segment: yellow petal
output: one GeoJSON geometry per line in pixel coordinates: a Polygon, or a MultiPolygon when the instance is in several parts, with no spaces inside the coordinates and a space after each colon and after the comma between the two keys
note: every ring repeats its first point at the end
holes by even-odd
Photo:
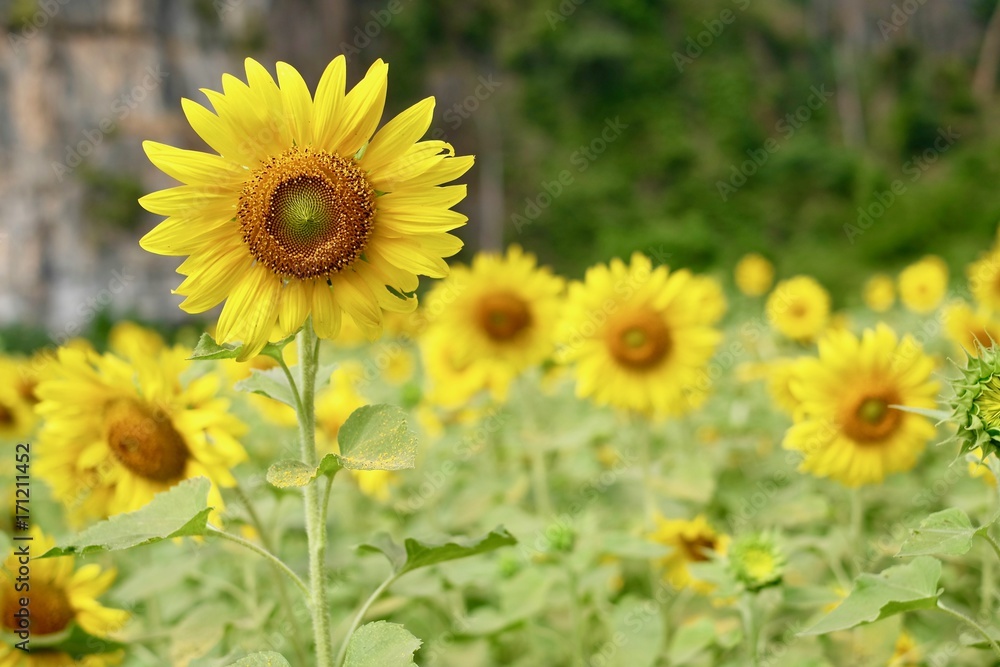
{"type": "Polygon", "coordinates": [[[391,120],[376,133],[366,150],[360,164],[366,171],[376,170],[399,158],[426,133],[432,120],[435,103],[434,97],[428,97],[407,109],[391,120]]]}
{"type": "Polygon", "coordinates": [[[237,237],[239,232],[231,218],[222,218],[203,224],[193,224],[189,219],[172,217],[162,222],[140,239],[140,246],[147,251],[163,255],[178,256],[189,255],[203,249],[213,248],[226,241],[230,237],[237,237]]]}
{"type": "Polygon", "coordinates": [[[238,188],[228,189],[211,186],[206,187],[200,186],[183,185],[151,193],[139,199],[139,204],[146,210],[157,215],[191,218],[207,217],[212,218],[228,214],[231,219],[235,215],[239,192],[238,188]]]}
{"type": "Polygon", "coordinates": [[[280,89],[286,121],[290,128],[292,138],[298,146],[308,145],[312,138],[312,130],[313,102],[306,83],[295,68],[283,62],[278,62],[276,66],[278,78],[278,84],[280,89]]]}
{"type": "Polygon", "coordinates": [[[232,125],[203,106],[189,99],[182,98],[181,103],[183,111],[191,126],[198,135],[214,150],[222,156],[245,166],[250,160],[251,156],[241,147],[238,137],[238,132],[232,125]]]}
{"type": "Polygon", "coordinates": [[[253,259],[248,253],[234,252],[234,249],[219,248],[213,252],[190,257],[178,268],[178,272],[188,276],[174,292],[188,297],[178,306],[187,313],[200,313],[214,307],[227,298],[237,284],[250,269],[253,259]]]}
{"type": "Polygon", "coordinates": [[[412,207],[407,209],[395,209],[388,211],[379,210],[376,219],[376,224],[384,228],[388,236],[399,236],[432,232],[446,232],[457,228],[465,224],[468,220],[467,216],[454,211],[428,207],[412,207]]]}
{"type": "Polygon", "coordinates": [[[318,148],[329,151],[333,151],[338,139],[337,131],[342,120],[340,116],[344,105],[346,78],[346,56],[340,55],[330,62],[323,74],[317,88],[313,110],[313,141],[318,148]]]}
{"type": "Polygon", "coordinates": [[[388,65],[379,59],[370,67],[364,79],[360,82],[345,96],[343,120],[338,130],[339,137],[335,152],[346,157],[352,157],[372,135],[377,127],[383,112],[386,94],[388,65]]]}
{"type": "Polygon", "coordinates": [[[151,162],[163,172],[181,182],[191,185],[213,186],[226,185],[233,187],[243,178],[243,171],[226,158],[197,151],[186,150],[147,140],[143,142],[143,147],[151,162]]]}
{"type": "Polygon", "coordinates": [[[337,275],[334,279],[334,294],[338,302],[371,340],[381,334],[382,324],[381,310],[374,295],[362,278],[353,271],[346,271],[337,275]]]}
{"type": "Polygon", "coordinates": [[[293,280],[287,284],[282,292],[278,316],[282,336],[287,337],[300,328],[309,313],[312,300],[313,281],[301,281],[293,280]]]}
{"type": "Polygon", "coordinates": [[[474,156],[457,156],[448,158],[440,161],[419,175],[406,180],[400,180],[397,186],[399,190],[447,183],[465,174],[474,164],[474,156]]]}
{"type": "Polygon", "coordinates": [[[230,294],[220,315],[217,327],[217,337],[220,343],[231,341],[238,336],[242,338],[244,344],[237,361],[243,361],[256,355],[264,346],[276,321],[278,298],[282,281],[266,267],[257,263],[243,275],[230,294]]]}
{"type": "Polygon", "coordinates": [[[369,180],[378,191],[390,192],[402,187],[405,182],[419,177],[442,162],[448,157],[454,154],[454,150],[451,145],[442,141],[432,140],[417,143],[411,146],[402,156],[378,169],[368,172],[369,180]]]}
{"type": "Polygon", "coordinates": [[[330,288],[325,281],[317,281],[312,294],[312,315],[314,329],[319,337],[329,339],[336,338],[340,331],[341,325],[341,310],[330,288]]]}

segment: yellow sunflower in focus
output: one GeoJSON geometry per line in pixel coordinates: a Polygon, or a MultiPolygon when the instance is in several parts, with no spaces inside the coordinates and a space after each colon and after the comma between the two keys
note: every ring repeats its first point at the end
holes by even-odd
{"type": "Polygon", "coordinates": [[[112,355],[60,348],[57,361],[47,368],[37,389],[41,401],[36,410],[44,422],[39,437],[37,470],[77,522],[133,511],[148,503],[154,495],[187,478],[204,476],[213,481],[208,503],[218,510],[223,506],[218,486],[231,486],[236,482],[229,469],[247,458],[237,438],[246,430],[243,423],[228,413],[229,402],[217,397],[221,382],[217,374],[206,374],[182,384],[179,378],[190,366],[190,350],[179,346],[130,362],[112,355]]]}
{"type": "Polygon", "coordinates": [[[377,59],[361,82],[345,94],[346,59],[339,55],[325,70],[313,97],[299,73],[285,62],[276,64],[277,83],[259,62],[246,59],[247,83],[227,74],[222,77],[223,93],[203,90],[215,112],[185,98],[181,105],[193,128],[216,154],[185,150],[148,141],[143,146],[153,164],[183,185],[144,196],[139,202],[150,212],[169,217],[141,240],[142,247],[157,254],[187,256],[177,271],[186,277],[175,292],[187,297],[180,307],[190,313],[202,313],[225,301],[217,326],[217,342],[243,341],[241,361],[256,355],[267,342],[275,324],[283,337],[296,331],[310,314],[319,337],[336,338],[345,311],[370,340],[380,335],[383,324],[382,311],[412,311],[419,276],[444,277],[449,271],[443,259],[456,253],[463,243],[448,232],[466,223],[466,217],[449,209],[465,197],[465,185],[439,187],[465,173],[472,166],[472,157],[455,157],[452,146],[442,141],[419,141],[431,123],[435,99],[425,98],[377,130],[384,109],[388,65],[377,59]]]}
{"type": "Polygon", "coordinates": [[[437,285],[427,297],[427,310],[436,313],[435,326],[451,334],[452,353],[458,363],[474,362],[487,377],[488,383],[497,400],[504,401],[511,382],[526,369],[540,364],[553,353],[553,336],[558,320],[564,281],[545,267],[537,267],[535,256],[514,245],[503,256],[491,253],[478,253],[470,267],[453,267],[451,276],[437,285]]]}
{"type": "MultiPolygon", "coordinates": [[[[62,557],[39,560],[33,557],[30,563],[30,593],[17,592],[14,587],[20,564],[16,552],[12,551],[0,569],[0,629],[7,633],[16,633],[19,629],[16,614],[21,609],[20,596],[26,596],[29,600],[31,651],[25,652],[0,639],[0,667],[69,667],[73,666],[102,667],[121,664],[123,651],[95,653],[77,659],[59,650],[38,646],[39,640],[65,630],[73,623],[93,637],[103,639],[119,632],[130,618],[127,611],[104,607],[97,599],[111,586],[116,574],[113,570],[103,571],[96,563],[74,570],[74,557],[62,557]]],[[[55,546],[54,541],[34,528],[30,531],[31,541],[19,544],[29,544],[32,555],[40,555],[55,546]]]]}
{"type": "Polygon", "coordinates": [[[10,357],[0,356],[0,441],[15,441],[24,439],[33,432],[36,422],[33,405],[35,387],[29,384],[26,367],[23,361],[10,357]]]}
{"type": "Polygon", "coordinates": [[[932,312],[942,301],[946,293],[948,282],[948,268],[946,264],[940,257],[929,255],[904,269],[899,276],[899,291],[900,299],[904,306],[911,311],[920,314],[926,314],[932,312]]]}
{"type": "Polygon", "coordinates": [[[792,393],[802,406],[795,414],[795,422],[786,434],[782,445],[805,454],[800,469],[820,477],[830,477],[849,487],[881,482],[887,474],[910,470],[935,432],[935,426],[924,416],[893,409],[893,404],[934,410],[939,384],[930,378],[935,364],[908,335],[900,341],[888,326],[880,323],[876,328],[866,330],[860,339],[847,332],[830,332],[819,343],[819,357],[799,360],[790,386],[792,393]]]}
{"type": "Polygon", "coordinates": [[[766,301],[766,314],[769,321],[776,330],[786,337],[799,342],[809,342],[816,338],[827,326],[830,316],[830,298],[828,293],[814,278],[807,276],[797,276],[779,283],[766,301]]]}
{"type": "Polygon", "coordinates": [[[690,564],[709,561],[715,556],[725,556],[731,540],[727,535],[717,533],[708,523],[704,516],[700,515],[693,520],[667,519],[662,516],[656,516],[656,529],[646,537],[652,541],[672,548],[672,552],[659,562],[664,570],[663,579],[676,589],[682,589],[689,586],[698,593],[707,594],[714,590],[714,585],[695,579],[688,568],[690,564]]]}
{"type": "Polygon", "coordinates": [[[773,264],[761,255],[756,253],[750,253],[743,256],[736,265],[734,271],[734,277],[737,288],[745,295],[754,297],[763,295],[769,290],[773,282],[775,273],[773,264]]]}
{"type": "Polygon", "coordinates": [[[618,259],[587,269],[584,282],[571,283],[562,323],[557,334],[562,362],[575,363],[576,396],[592,398],[596,403],[659,416],[679,415],[692,409],[707,399],[705,369],[721,338],[721,333],[706,324],[698,311],[698,293],[690,288],[692,276],[686,269],[671,273],[665,266],[653,267],[648,257],[636,252],[628,265],[618,259]]]}
{"type": "Polygon", "coordinates": [[[948,337],[955,345],[958,352],[965,352],[973,356],[978,356],[980,348],[990,348],[996,341],[1000,341],[1000,322],[992,317],[987,311],[981,310],[975,311],[966,303],[959,301],[950,304],[943,310],[943,318],[945,322],[945,330],[948,337]]]}
{"type": "Polygon", "coordinates": [[[867,280],[863,289],[863,300],[866,306],[871,310],[878,313],[882,313],[890,309],[895,302],[895,282],[890,276],[883,274],[876,274],[867,280]]]}

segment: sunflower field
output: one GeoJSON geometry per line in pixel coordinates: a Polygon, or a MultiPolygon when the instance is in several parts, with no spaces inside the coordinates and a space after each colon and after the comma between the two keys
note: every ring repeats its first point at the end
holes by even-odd
{"type": "MultiPolygon", "coordinates": [[[[541,193],[510,219],[520,238],[458,256],[476,220],[456,209],[477,186],[478,157],[432,131],[437,100],[418,94],[397,114],[385,100],[396,80],[383,58],[372,58],[360,78],[349,72],[348,53],[326,60],[316,82],[287,62],[249,58],[196,100],[177,103],[200,147],[176,147],[154,132],[140,146],[163,187],[145,189],[137,202],[156,222],[129,240],[177,269],[172,289],[187,320],[177,328],[116,316],[103,329],[20,352],[0,346],[0,431],[4,512],[0,517],[0,667],[408,667],[942,667],[1000,666],[1000,233],[979,230],[931,255],[925,247],[897,268],[872,270],[861,260],[844,260],[854,277],[832,283],[807,267],[837,264],[839,247],[789,262],[763,236],[733,252],[701,253],[698,234],[665,247],[611,224],[579,258],[599,247],[611,250],[574,273],[543,258],[559,255],[560,231],[534,225],[541,193]]],[[[543,185],[553,214],[583,236],[588,197],[616,200],[615,187],[553,202],[597,161],[595,138],[543,185]]],[[[834,216],[850,244],[868,231],[867,208],[834,216]]],[[[635,120],[609,115],[598,133],[604,152],[635,120]]],[[[801,108],[825,114],[826,89],[814,86],[801,108]]],[[[951,129],[924,137],[941,155],[951,147],[951,129]]],[[[682,72],[700,56],[681,50],[668,57],[682,72]]],[[[576,1],[560,3],[552,30],[576,13],[576,1]]],[[[741,186],[727,176],[716,181],[723,202],[741,186]]],[[[895,181],[871,201],[907,192],[895,181]]],[[[766,140],[746,156],[778,154],[766,140]]],[[[739,0],[722,12],[748,12],[750,0],[739,0]]]]}

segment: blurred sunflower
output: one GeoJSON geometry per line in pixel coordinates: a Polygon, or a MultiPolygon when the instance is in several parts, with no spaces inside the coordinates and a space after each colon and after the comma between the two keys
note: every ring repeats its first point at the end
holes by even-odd
{"type": "Polygon", "coordinates": [[[132,321],[120,321],[113,326],[108,335],[108,345],[111,351],[119,356],[129,360],[158,354],[167,346],[160,334],[153,330],[142,326],[132,321]]]}
{"type": "Polygon", "coordinates": [[[768,260],[758,253],[750,253],[743,256],[736,265],[734,271],[734,277],[737,288],[745,295],[753,297],[764,295],[770,288],[774,279],[774,267],[768,260]]]}
{"type": "MultiPolygon", "coordinates": [[[[124,652],[119,650],[76,657],[61,651],[37,645],[39,640],[63,631],[75,624],[93,637],[104,639],[119,631],[129,619],[128,612],[103,606],[97,599],[109,588],[116,575],[113,570],[103,571],[96,563],[74,570],[74,557],[63,557],[31,560],[30,593],[15,592],[14,582],[19,566],[18,557],[12,550],[0,569],[0,608],[3,612],[0,622],[0,630],[14,632],[19,629],[14,614],[20,609],[19,598],[25,594],[29,600],[31,638],[35,643],[29,652],[21,651],[0,638],[0,667],[69,667],[73,666],[100,667],[121,664],[124,652]]],[[[30,531],[32,553],[40,555],[55,546],[54,541],[35,528],[30,531]]]]}
{"type": "Polygon", "coordinates": [[[902,630],[899,635],[896,642],[893,654],[885,667],[917,667],[923,663],[923,654],[915,640],[908,632],[902,630]]]}
{"type": "Polygon", "coordinates": [[[58,360],[47,367],[37,389],[41,401],[36,410],[44,422],[39,437],[37,473],[48,482],[57,498],[68,507],[71,518],[78,522],[136,510],[149,502],[154,495],[189,477],[205,476],[214,481],[208,502],[218,510],[223,504],[217,487],[236,483],[229,469],[247,458],[237,438],[246,427],[227,411],[229,402],[216,396],[221,384],[218,375],[208,373],[183,384],[179,378],[190,367],[189,350],[179,346],[129,362],[116,356],[63,348],[58,351],[58,360]]]}
{"type": "Polygon", "coordinates": [[[647,536],[652,541],[672,548],[672,552],[659,562],[664,570],[663,579],[678,590],[689,586],[698,593],[708,594],[714,589],[714,585],[694,578],[689,569],[690,564],[709,561],[713,557],[726,555],[730,542],[729,536],[717,533],[707,522],[704,516],[700,515],[693,520],[667,519],[661,515],[656,517],[656,529],[647,536]]]}
{"type": "Polygon", "coordinates": [[[426,402],[447,409],[464,407],[476,394],[489,388],[491,377],[485,368],[474,360],[459,354],[454,344],[454,338],[450,331],[442,327],[433,326],[420,338],[419,343],[424,369],[430,386],[425,394],[426,402]]]}
{"type": "Polygon", "coordinates": [[[810,342],[826,328],[830,315],[830,297],[826,290],[811,276],[797,276],[778,283],[774,290],[768,297],[765,308],[768,320],[777,331],[786,337],[799,342],[810,342]]]}
{"type": "Polygon", "coordinates": [[[443,277],[449,272],[443,258],[457,253],[463,242],[447,232],[463,225],[468,218],[449,209],[465,197],[465,185],[438,187],[464,174],[472,166],[473,157],[455,157],[452,146],[442,141],[419,141],[431,123],[435,99],[426,97],[375,132],[384,109],[388,65],[377,59],[361,82],[345,95],[346,59],[340,55],[327,66],[313,98],[298,71],[285,63],[277,63],[277,84],[263,66],[250,58],[245,63],[248,84],[228,74],[222,77],[223,93],[204,90],[216,113],[192,101],[181,100],[190,125],[217,154],[186,150],[148,141],[143,146],[151,162],[183,185],[144,196],[139,202],[150,212],[169,217],[141,240],[142,247],[157,254],[188,256],[177,271],[187,277],[175,291],[186,297],[181,309],[199,314],[225,301],[216,329],[219,343],[243,340],[241,361],[254,356],[267,342],[275,323],[284,337],[296,331],[310,314],[319,337],[336,338],[345,311],[370,340],[382,333],[382,311],[412,311],[419,275],[443,277]]]}
{"type": "Polygon", "coordinates": [[[796,376],[797,364],[801,358],[779,358],[768,364],[768,372],[766,380],[767,391],[775,404],[790,416],[794,415],[800,404],[791,388],[792,379],[796,376]]]}
{"type": "Polygon", "coordinates": [[[974,448],[967,457],[968,461],[968,470],[971,477],[976,478],[980,478],[990,486],[997,487],[997,480],[990,468],[987,464],[981,448],[974,448]]]}
{"type": "Polygon", "coordinates": [[[727,310],[728,306],[723,288],[719,281],[710,276],[693,275],[688,289],[693,291],[699,314],[706,325],[715,325],[722,319],[727,310]]]}
{"type": "Polygon", "coordinates": [[[628,265],[618,259],[587,269],[584,282],[571,283],[562,322],[557,333],[562,361],[575,364],[578,397],[591,397],[596,403],[661,416],[682,414],[702,403],[708,395],[699,384],[704,378],[704,370],[721,338],[721,334],[706,324],[698,309],[698,293],[690,288],[692,276],[686,269],[670,273],[666,266],[653,267],[648,257],[636,252],[628,265]]]}
{"type": "Polygon", "coordinates": [[[970,289],[980,307],[992,313],[1000,312],[1000,247],[996,246],[978,260],[967,266],[967,275],[970,289]]]}
{"type": "Polygon", "coordinates": [[[947,306],[942,314],[945,322],[945,330],[948,338],[954,343],[958,351],[963,351],[975,357],[981,347],[990,347],[994,341],[1000,341],[1000,322],[995,319],[987,312],[983,310],[974,311],[968,304],[958,301],[947,306]]]}
{"type": "Polygon", "coordinates": [[[487,377],[487,382],[496,399],[503,402],[512,381],[524,370],[539,365],[551,355],[554,347],[553,336],[558,319],[564,282],[547,267],[538,267],[534,256],[513,245],[504,254],[478,253],[470,267],[453,267],[451,276],[437,285],[427,297],[427,310],[439,313],[433,325],[449,332],[457,363],[474,362],[487,377]]]}
{"type": "Polygon", "coordinates": [[[895,283],[891,277],[885,274],[876,274],[867,280],[863,289],[863,300],[866,306],[871,310],[878,313],[885,312],[891,308],[895,301],[895,283]]]}
{"type": "Polygon", "coordinates": [[[899,291],[900,299],[904,306],[911,311],[920,314],[926,314],[932,312],[942,301],[946,293],[948,281],[948,269],[946,264],[940,257],[929,255],[905,268],[899,275],[899,291]]]}
{"type": "Polygon", "coordinates": [[[0,441],[15,441],[24,439],[33,432],[36,422],[32,401],[35,397],[35,388],[26,381],[25,364],[22,360],[0,355],[0,376],[3,380],[0,384],[0,441]]]}
{"type": "Polygon", "coordinates": [[[930,378],[934,363],[908,335],[900,341],[888,326],[880,323],[876,328],[866,330],[860,339],[847,332],[829,332],[819,343],[819,357],[800,360],[790,384],[792,394],[802,404],[795,416],[795,422],[786,434],[783,446],[804,453],[801,470],[822,477],[830,477],[850,487],[881,482],[887,474],[911,469],[936,429],[926,417],[888,407],[894,405],[934,409],[939,385],[930,378]]]}

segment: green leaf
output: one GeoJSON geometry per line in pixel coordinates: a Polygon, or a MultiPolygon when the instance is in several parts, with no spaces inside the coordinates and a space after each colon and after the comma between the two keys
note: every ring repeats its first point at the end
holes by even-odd
{"type": "Polygon", "coordinates": [[[917,529],[913,529],[909,538],[904,542],[896,556],[941,555],[963,555],[969,551],[974,537],[979,534],[985,534],[987,527],[974,528],[965,511],[957,508],[950,508],[927,516],[917,529]]]}
{"type": "Polygon", "coordinates": [[[939,560],[926,556],[919,556],[908,564],[888,568],[878,575],[863,574],[858,577],[851,593],[842,603],[812,627],[800,633],[800,635],[817,635],[846,629],[872,622],[907,611],[934,607],[942,591],[938,586],[942,567],[939,560]]]}
{"type": "Polygon", "coordinates": [[[253,369],[249,377],[236,383],[235,386],[237,390],[260,394],[281,402],[295,408],[294,394],[282,369],[278,368],[274,368],[264,371],[253,369]]]}
{"type": "Polygon", "coordinates": [[[268,651],[270,652],[260,652],[249,655],[235,663],[231,663],[228,667],[290,667],[289,663],[284,657],[277,653],[268,651]]]}
{"type": "Polygon", "coordinates": [[[621,642],[615,642],[618,647],[610,664],[616,667],[651,667],[659,661],[665,639],[664,632],[664,624],[659,605],[651,600],[627,597],[617,603],[612,613],[613,636],[623,638],[621,642]]]}
{"type": "Polygon", "coordinates": [[[423,643],[401,625],[384,621],[376,621],[362,626],[353,634],[348,645],[343,667],[405,667],[414,665],[413,654],[423,643]]]}
{"type": "Polygon", "coordinates": [[[283,363],[283,349],[296,338],[294,333],[284,339],[276,342],[270,342],[266,344],[259,354],[260,355],[267,356],[272,358],[279,363],[283,363]]]}
{"type": "Polygon", "coordinates": [[[389,561],[397,577],[413,570],[447,561],[459,559],[491,551],[502,547],[516,544],[517,540],[501,525],[485,536],[477,539],[471,538],[456,538],[443,542],[436,543],[419,541],[413,538],[405,538],[403,546],[396,544],[389,535],[382,533],[377,534],[371,543],[366,543],[358,546],[358,551],[382,553],[389,561]]]}
{"type": "Polygon", "coordinates": [[[696,621],[684,624],[677,628],[673,636],[668,655],[670,665],[683,665],[699,655],[714,644],[717,633],[714,623],[708,618],[701,618],[696,621]]]}
{"type": "Polygon", "coordinates": [[[278,488],[301,487],[310,483],[316,477],[316,468],[312,467],[301,461],[292,459],[284,459],[276,462],[269,467],[266,476],[268,482],[278,488]]]}
{"type": "Polygon", "coordinates": [[[220,345],[207,333],[203,333],[193,351],[190,360],[211,360],[236,358],[239,354],[242,346],[230,344],[220,345]]]}
{"type": "Polygon", "coordinates": [[[360,407],[350,415],[338,432],[338,440],[340,447],[339,463],[345,468],[356,470],[401,470],[415,467],[415,459],[418,442],[416,436],[407,424],[406,413],[398,407],[383,404],[360,407]]]}
{"type": "Polygon", "coordinates": [[[170,489],[156,495],[150,503],[136,511],[114,516],[90,527],[65,544],[51,549],[40,558],[121,550],[183,536],[205,535],[208,516],[212,508],[207,506],[207,499],[210,483],[207,478],[201,477],[182,481],[170,489]]]}

